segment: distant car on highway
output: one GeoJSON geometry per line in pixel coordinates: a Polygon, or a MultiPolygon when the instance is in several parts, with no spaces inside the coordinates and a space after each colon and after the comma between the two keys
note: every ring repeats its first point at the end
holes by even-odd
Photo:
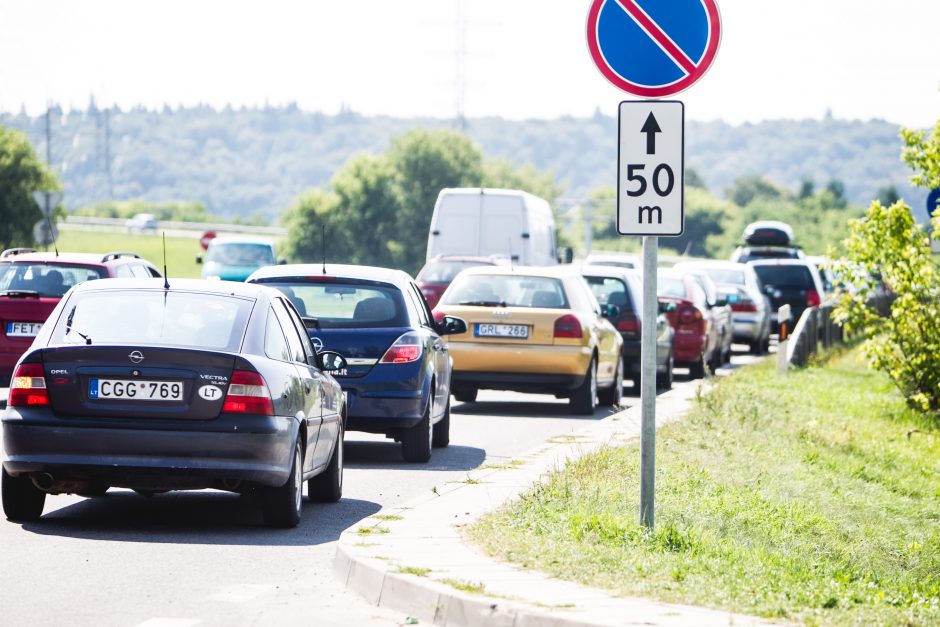
{"type": "Polygon", "coordinates": [[[584,264],[594,266],[598,265],[611,266],[630,269],[637,269],[642,267],[642,262],[638,255],[625,253],[617,253],[598,252],[590,253],[584,260],[584,264]]]}
{"type": "Polygon", "coordinates": [[[707,273],[701,270],[685,267],[678,268],[674,267],[674,271],[687,273],[693,277],[705,291],[707,305],[711,311],[713,320],[718,332],[720,351],[715,366],[719,367],[723,364],[730,362],[731,358],[733,338],[733,327],[732,308],[719,290],[716,284],[707,273]]]}
{"type": "Polygon", "coordinates": [[[113,252],[104,254],[39,252],[30,248],[14,248],[0,252],[0,386],[7,385],[16,362],[39,332],[48,316],[68,289],[87,280],[114,277],[132,277],[149,278],[162,276],[157,267],[133,252],[113,252]]]}
{"type": "Polygon", "coordinates": [[[277,264],[274,245],[269,241],[246,237],[232,236],[219,236],[209,241],[205,257],[200,255],[196,257],[196,262],[203,265],[201,278],[231,281],[245,281],[251,273],[260,268],[277,264]]]}
{"type": "Polygon", "coordinates": [[[487,265],[497,265],[510,263],[508,257],[497,256],[485,257],[462,256],[456,255],[446,255],[436,257],[425,264],[416,276],[416,281],[429,306],[433,309],[437,304],[441,296],[459,272],[466,268],[487,265]]]}
{"type": "Polygon", "coordinates": [[[450,351],[454,361],[452,391],[457,401],[474,402],[479,389],[512,390],[522,392],[549,394],[569,399],[571,410],[578,414],[593,414],[598,402],[610,406],[618,405],[622,397],[623,374],[622,337],[605,316],[612,318],[619,312],[616,308],[603,311],[577,267],[564,265],[552,267],[495,266],[470,268],[460,273],[442,297],[436,311],[438,315],[456,316],[467,322],[468,331],[450,336],[450,351]]]}
{"type": "Polygon", "coordinates": [[[733,294],[737,294],[736,298],[729,302],[732,312],[734,341],[748,345],[755,356],[768,352],[771,330],[771,318],[770,303],[762,289],[760,281],[751,264],[714,260],[698,260],[678,263],[673,267],[678,270],[695,269],[704,272],[715,282],[726,297],[733,294]],[[743,293],[738,294],[737,288],[741,289],[743,293]],[[735,288],[726,290],[722,287],[735,288]]]}
{"type": "Polygon", "coordinates": [[[764,291],[770,300],[772,311],[772,321],[774,332],[779,330],[777,311],[784,304],[790,305],[791,319],[791,331],[806,309],[820,305],[824,294],[823,284],[814,264],[806,260],[780,259],[774,259],[751,262],[761,282],[764,291]]]}
{"type": "Polygon", "coordinates": [[[691,275],[678,270],[663,269],[659,271],[657,284],[659,300],[675,302],[676,309],[668,314],[669,319],[675,330],[675,361],[677,366],[688,368],[692,378],[703,378],[708,371],[717,368],[721,362],[721,340],[713,311],[709,307],[705,291],[691,275]]]}
{"type": "Polygon", "coordinates": [[[760,259],[801,259],[805,256],[801,249],[793,244],[794,236],[792,227],[785,222],[764,220],[755,222],[747,225],[742,236],[745,246],[739,246],[732,254],[730,261],[744,263],[760,259]]]}
{"type": "MultiPolygon", "coordinates": [[[[602,308],[608,305],[615,305],[620,312],[609,320],[621,334],[623,340],[622,353],[624,376],[633,380],[635,389],[639,389],[641,369],[641,337],[643,321],[643,295],[641,275],[636,271],[620,267],[583,265],[581,271],[602,308]]],[[[657,389],[671,389],[673,381],[674,351],[674,331],[664,312],[660,310],[656,319],[656,385],[657,389]]]]}
{"type": "Polygon", "coordinates": [[[307,321],[308,332],[314,343],[345,356],[348,366],[333,372],[348,397],[348,429],[383,434],[400,442],[404,460],[411,462],[425,462],[430,459],[433,447],[446,447],[450,440],[450,391],[452,363],[444,335],[466,331],[463,321],[451,318],[438,323],[433,317],[416,283],[405,272],[377,267],[329,264],[325,268],[321,265],[284,265],[259,269],[247,281],[277,288],[287,295],[307,321]]]}
{"type": "Polygon", "coordinates": [[[156,232],[158,227],[158,223],[155,215],[148,213],[138,213],[126,221],[125,225],[126,231],[130,233],[139,232],[156,232]]]}
{"type": "Polygon", "coordinates": [[[280,292],[258,285],[237,285],[195,280],[137,279],[87,282],[71,290],[58,305],[28,351],[17,364],[3,418],[2,504],[8,519],[19,522],[39,519],[47,494],[74,493],[95,496],[115,485],[148,494],[170,490],[211,488],[258,495],[265,523],[277,527],[295,527],[300,519],[303,481],[308,480],[308,498],[317,501],[337,501],[342,493],[345,406],[341,387],[326,371],[347,367],[339,354],[314,351],[297,311],[280,292]]]}

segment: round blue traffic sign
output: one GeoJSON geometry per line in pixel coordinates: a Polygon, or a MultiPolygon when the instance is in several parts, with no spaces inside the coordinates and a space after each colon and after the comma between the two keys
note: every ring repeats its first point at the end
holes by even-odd
{"type": "Polygon", "coordinates": [[[933,217],[938,209],[938,203],[940,203],[940,188],[932,190],[928,195],[927,202],[927,209],[929,217],[933,217]]]}
{"type": "Polygon", "coordinates": [[[631,94],[647,97],[662,97],[677,93],[690,86],[703,76],[713,61],[719,47],[721,31],[719,14],[715,0],[593,0],[587,23],[588,46],[594,62],[606,78],[617,87],[631,94]]]}

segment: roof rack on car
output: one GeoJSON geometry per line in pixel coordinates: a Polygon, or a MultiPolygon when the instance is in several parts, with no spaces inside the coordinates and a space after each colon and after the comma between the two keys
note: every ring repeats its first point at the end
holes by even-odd
{"type": "Polygon", "coordinates": [[[122,252],[111,252],[106,254],[102,257],[101,262],[105,262],[117,259],[122,257],[126,257],[141,258],[141,256],[134,252],[122,252]]]}
{"type": "Polygon", "coordinates": [[[35,248],[20,247],[16,248],[7,249],[0,253],[0,258],[5,258],[5,257],[18,255],[20,254],[33,253],[37,252],[35,248]]]}

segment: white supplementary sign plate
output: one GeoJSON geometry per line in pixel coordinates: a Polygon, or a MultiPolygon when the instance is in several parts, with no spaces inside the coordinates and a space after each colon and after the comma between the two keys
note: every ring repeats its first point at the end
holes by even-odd
{"type": "Polygon", "coordinates": [[[659,236],[677,236],[682,234],[684,227],[684,104],[678,101],[626,101],[619,104],[618,197],[617,225],[620,235],[659,236]]]}

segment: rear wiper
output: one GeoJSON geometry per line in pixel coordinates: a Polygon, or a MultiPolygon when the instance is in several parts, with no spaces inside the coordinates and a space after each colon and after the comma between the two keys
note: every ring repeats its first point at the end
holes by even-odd
{"type": "Polygon", "coordinates": [[[39,298],[40,295],[38,291],[28,290],[18,290],[12,289],[10,290],[6,290],[0,291],[0,296],[4,296],[14,298],[39,298]]]}
{"type": "MultiPolygon", "coordinates": [[[[70,312],[66,321],[66,331],[65,335],[67,335],[73,331],[72,324],[75,312],[76,307],[74,305],[70,311],[70,312]]],[[[76,330],[75,329],[75,333],[83,339],[85,340],[86,345],[91,345],[92,343],[91,337],[76,330]]]]}
{"type": "Polygon", "coordinates": [[[462,301],[457,304],[463,306],[472,306],[495,307],[506,307],[507,305],[505,301],[462,301]]]}

